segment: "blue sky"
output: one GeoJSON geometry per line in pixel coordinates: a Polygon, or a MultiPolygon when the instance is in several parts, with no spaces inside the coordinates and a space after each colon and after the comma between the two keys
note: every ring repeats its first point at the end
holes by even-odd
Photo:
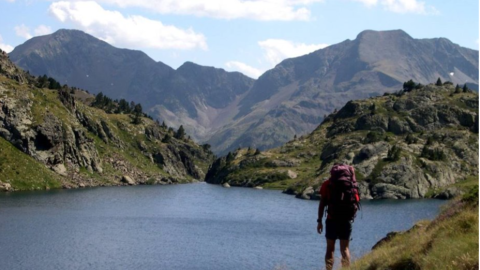
{"type": "Polygon", "coordinates": [[[117,47],[142,50],[155,60],[176,68],[188,60],[202,65],[213,66],[231,71],[238,71],[255,78],[284,59],[301,55],[349,39],[353,39],[363,30],[385,30],[402,29],[415,38],[429,38],[444,37],[462,46],[478,50],[479,44],[479,0],[438,1],[426,0],[221,0],[111,0],[86,1],[0,0],[0,47],[7,52],[34,36],[48,34],[62,28],[82,30],[117,47]]]}

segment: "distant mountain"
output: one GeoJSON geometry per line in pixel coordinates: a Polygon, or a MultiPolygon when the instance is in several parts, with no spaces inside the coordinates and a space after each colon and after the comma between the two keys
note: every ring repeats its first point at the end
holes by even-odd
{"type": "Polygon", "coordinates": [[[401,89],[403,82],[412,79],[423,84],[434,82],[439,78],[458,84],[469,83],[469,87],[478,90],[478,51],[461,47],[444,38],[426,39],[414,39],[402,30],[392,31],[365,31],[359,34],[355,40],[348,40],[300,57],[285,60],[273,69],[268,71],[260,77],[239,104],[239,111],[234,122],[215,134],[210,141],[216,151],[230,151],[239,146],[266,148],[275,147],[299,134],[304,134],[311,131],[323,120],[324,116],[341,107],[349,100],[371,97],[401,89]],[[232,138],[232,134],[240,134],[236,138],[232,138]]]}
{"type": "Polygon", "coordinates": [[[19,66],[35,75],[47,75],[55,78],[62,84],[79,87],[95,94],[101,92],[113,98],[131,100],[142,104],[145,109],[170,125],[177,127],[183,124],[188,133],[201,142],[211,133],[211,127],[217,124],[219,118],[225,118],[224,110],[241,95],[251,87],[254,80],[238,72],[226,72],[225,70],[202,66],[187,62],[176,70],[160,62],[156,62],[144,53],[139,51],[115,48],[107,43],[78,30],[60,30],[50,35],[36,37],[15,48],[8,56],[19,66]]]}
{"type": "Polygon", "coordinates": [[[285,60],[264,74],[256,81],[237,72],[226,72],[221,69],[202,66],[189,62],[175,70],[160,62],[156,62],[141,52],[115,48],[83,32],[72,30],[60,30],[51,35],[36,37],[17,47],[10,55],[11,59],[21,67],[37,75],[45,74],[56,78],[62,83],[83,88],[95,93],[102,92],[113,98],[123,98],[142,103],[144,109],[159,119],[175,127],[182,125],[195,140],[209,143],[216,154],[224,154],[241,146],[264,149],[275,147],[293,138],[295,134],[305,134],[313,130],[323,120],[324,116],[341,107],[349,100],[375,96],[401,89],[404,81],[412,80],[425,84],[440,79],[462,85],[467,82],[470,88],[478,89],[478,51],[461,47],[444,38],[426,39],[414,39],[401,30],[387,31],[365,31],[359,34],[355,40],[347,40],[303,56],[285,60]]]}

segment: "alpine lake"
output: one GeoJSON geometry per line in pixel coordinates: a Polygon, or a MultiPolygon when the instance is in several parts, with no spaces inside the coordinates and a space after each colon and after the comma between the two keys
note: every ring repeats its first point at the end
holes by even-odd
{"type": "MultiPolygon", "coordinates": [[[[325,237],[316,233],[318,202],[296,199],[277,190],[259,190],[247,188],[228,188],[202,183],[179,185],[157,186],[106,187],[86,189],[4,193],[0,193],[0,269],[16,270],[21,269],[49,270],[56,269],[107,269],[226,270],[261,270],[322,269],[324,265],[325,237]]],[[[435,218],[445,201],[435,200],[377,200],[373,201],[362,201],[362,207],[353,225],[351,251],[353,260],[368,252],[374,244],[389,232],[410,229],[418,220],[435,218]]],[[[336,266],[341,261],[337,243],[336,266]]]]}

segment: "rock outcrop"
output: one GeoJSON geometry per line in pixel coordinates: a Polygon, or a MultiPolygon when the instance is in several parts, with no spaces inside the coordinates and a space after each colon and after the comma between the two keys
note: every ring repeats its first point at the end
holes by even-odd
{"type": "MultiPolygon", "coordinates": [[[[11,63],[6,55],[1,54],[0,62],[0,137],[11,143],[20,151],[32,157],[60,176],[63,182],[61,185],[65,188],[85,187],[103,185],[166,184],[203,180],[205,172],[213,158],[213,154],[206,148],[196,144],[184,135],[176,137],[174,131],[147,118],[142,119],[139,123],[133,123],[134,116],[122,114],[108,114],[103,110],[90,107],[88,102],[84,103],[75,99],[74,95],[81,90],[59,85],[53,78],[34,77],[18,69],[11,63]]],[[[21,187],[15,185],[14,179],[1,179],[3,190],[29,189],[28,182],[21,187]]],[[[0,166],[14,166],[18,165],[1,162],[0,166]]]]}
{"type": "Polygon", "coordinates": [[[421,198],[432,196],[440,198],[450,198],[459,192],[456,188],[446,188],[469,177],[478,177],[478,94],[471,91],[460,91],[448,83],[439,87],[432,84],[408,91],[403,91],[374,98],[351,101],[337,112],[327,116],[322,124],[311,134],[291,141],[279,148],[263,152],[258,156],[246,154],[244,149],[237,150],[230,155],[230,160],[223,158],[216,161],[207,174],[206,182],[215,183],[219,181],[233,185],[250,186],[252,184],[285,189],[286,193],[305,199],[318,199],[317,192],[322,182],[329,177],[329,170],[334,163],[338,162],[350,164],[355,167],[362,199],[398,199],[421,198]]]}

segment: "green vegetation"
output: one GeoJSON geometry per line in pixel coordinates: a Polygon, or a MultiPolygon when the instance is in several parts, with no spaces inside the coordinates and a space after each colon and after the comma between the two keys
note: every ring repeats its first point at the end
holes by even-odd
{"type": "Polygon", "coordinates": [[[183,140],[185,136],[185,131],[183,125],[180,125],[180,126],[175,134],[175,138],[181,140],[183,140]]]}
{"type": "Polygon", "coordinates": [[[386,160],[379,160],[372,171],[368,178],[371,184],[376,184],[380,182],[380,179],[377,178],[381,176],[381,173],[383,169],[388,163],[386,160]]]}
{"type": "MultiPolygon", "coordinates": [[[[13,139],[9,142],[2,138],[0,142],[0,189],[28,190],[86,186],[113,185],[121,184],[122,176],[129,175],[138,184],[155,184],[161,181],[174,182],[187,182],[201,178],[208,168],[213,157],[209,145],[200,146],[187,139],[182,126],[175,134],[173,129],[154,121],[144,114],[141,104],[129,103],[124,100],[114,101],[101,93],[94,98],[84,91],[61,85],[53,79],[45,76],[37,77],[18,71],[17,77],[22,79],[16,80],[0,75],[0,106],[6,105],[9,112],[6,120],[0,119],[0,127],[5,128],[13,135],[13,139]],[[31,156],[47,159],[67,176],[60,176],[49,169],[43,163],[19,151],[28,143],[31,156]],[[10,143],[18,143],[18,149],[10,143]],[[168,171],[163,169],[165,165],[169,166],[168,171]]],[[[8,62],[8,59],[0,58],[1,63],[8,62]]]]}
{"type": "Polygon", "coordinates": [[[58,82],[54,79],[45,75],[38,77],[36,85],[39,88],[43,88],[54,89],[58,90],[62,88],[62,87],[59,82],[58,82]]]}
{"type": "Polygon", "coordinates": [[[61,188],[61,181],[59,176],[45,167],[43,164],[37,162],[31,157],[20,151],[7,141],[0,137],[0,181],[4,183],[9,183],[14,190],[29,190],[48,189],[61,188]]]}
{"type": "MultiPolygon", "coordinates": [[[[419,89],[423,87],[423,85],[419,83],[418,84],[413,81],[414,80],[408,80],[410,81],[404,82],[403,87],[403,91],[405,92],[409,92],[415,89],[419,89]]],[[[440,78],[439,79],[440,81],[440,78]]],[[[441,84],[441,81],[440,82],[441,84]]]]}
{"type": "Polygon", "coordinates": [[[380,141],[384,139],[384,134],[382,132],[376,131],[370,131],[366,136],[364,142],[367,143],[374,143],[380,141]]]}
{"type": "Polygon", "coordinates": [[[479,235],[478,180],[477,184],[460,199],[458,198],[448,203],[438,217],[432,221],[421,221],[407,232],[398,234],[389,241],[381,245],[368,254],[356,261],[347,269],[354,270],[367,270],[386,269],[397,270],[412,269],[421,270],[426,269],[467,270],[479,268],[479,235]]]}
{"type": "Polygon", "coordinates": [[[393,147],[389,149],[386,160],[389,161],[394,162],[399,160],[401,155],[401,148],[396,145],[393,146],[393,147]]]}
{"type": "MultiPolygon", "coordinates": [[[[213,168],[212,179],[206,180],[213,183],[222,183],[231,179],[237,181],[229,184],[240,185],[246,184],[245,179],[255,180],[260,172],[264,177],[268,174],[273,175],[260,184],[266,188],[280,188],[297,194],[303,192],[306,188],[318,186],[324,179],[329,177],[329,169],[334,162],[344,162],[353,164],[356,169],[357,181],[367,181],[369,190],[373,191],[373,186],[386,180],[391,184],[410,189],[415,193],[415,188],[408,185],[409,179],[423,176],[431,181],[454,182],[474,173],[478,152],[478,135],[473,127],[478,108],[478,95],[471,92],[454,94],[455,86],[448,81],[437,87],[433,84],[421,85],[410,80],[404,83],[404,89],[397,93],[368,99],[351,101],[338,112],[326,116],[322,124],[309,135],[298,137],[278,148],[259,152],[252,154],[256,149],[238,150],[230,153],[224,158],[224,162],[213,168]],[[293,179],[274,180],[277,173],[290,170],[293,179]],[[408,177],[402,177],[397,170],[404,170],[408,177]],[[450,171],[458,178],[453,180],[450,171]]],[[[428,192],[426,197],[438,194],[446,189],[431,182],[436,189],[428,192]]],[[[413,197],[425,197],[424,192],[416,193],[413,197]]]]}

